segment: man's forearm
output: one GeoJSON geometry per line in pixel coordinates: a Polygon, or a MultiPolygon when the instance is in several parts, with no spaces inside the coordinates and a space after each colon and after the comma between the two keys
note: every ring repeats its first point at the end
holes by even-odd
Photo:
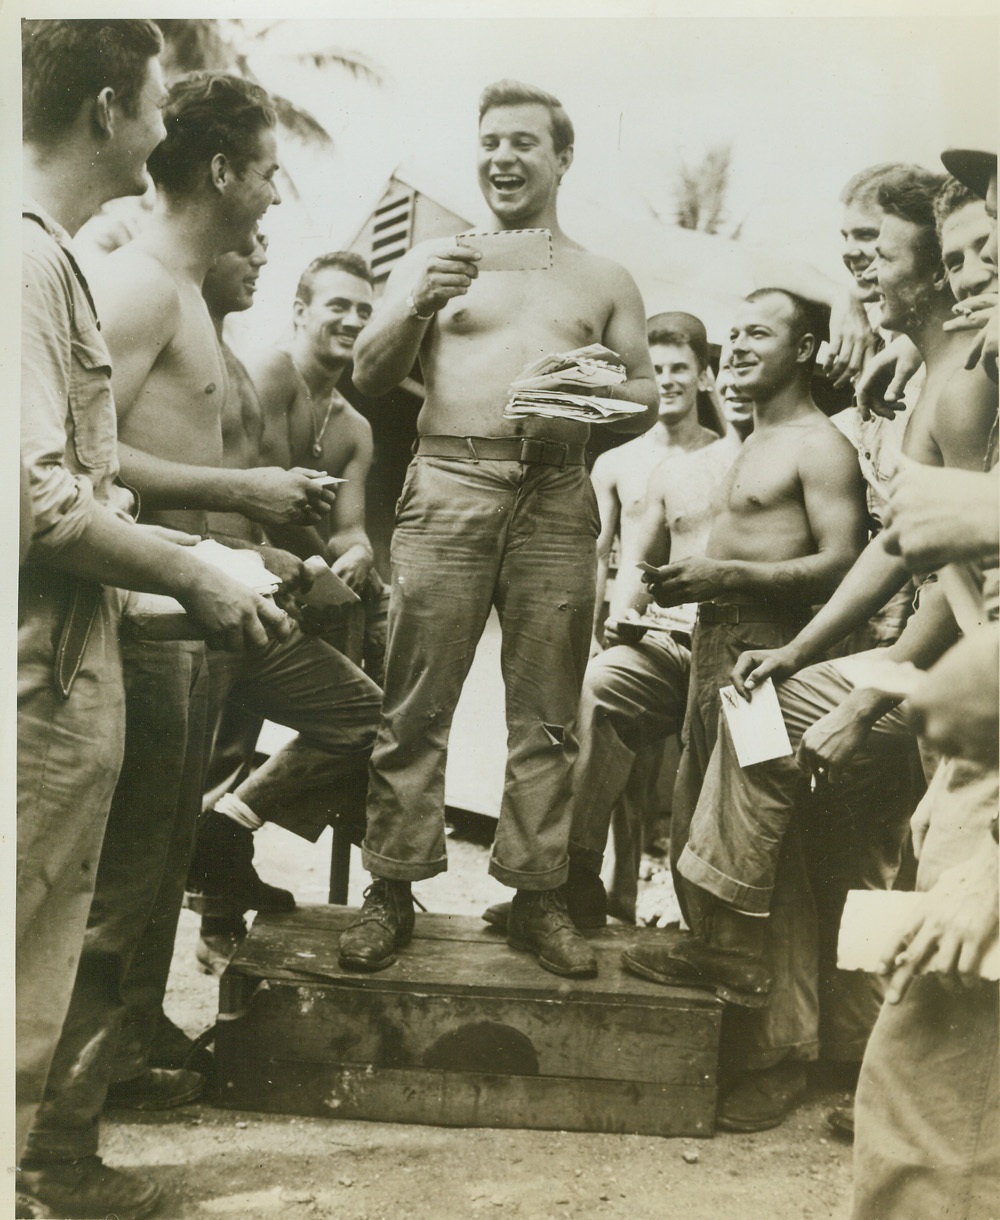
{"type": "Polygon", "coordinates": [[[405,303],[397,301],[384,306],[363,331],[357,342],[352,380],[362,393],[375,397],[386,394],[402,382],[410,373],[417,360],[421,344],[431,319],[425,321],[414,317],[405,303]]]}
{"type": "Polygon", "coordinates": [[[199,509],[223,512],[242,512],[245,505],[244,487],[246,472],[234,469],[193,465],[169,461],[123,443],[118,444],[119,457],[123,480],[138,490],[145,510],[164,509],[199,509]]]}
{"type": "Polygon", "coordinates": [[[269,526],[265,532],[272,544],[286,550],[302,559],[306,559],[318,553],[328,565],[336,558],[336,554],[331,548],[316,527],[310,526],[286,524],[269,526]]]}
{"type": "Polygon", "coordinates": [[[885,551],[880,539],[876,537],[865,549],[820,610],[787,647],[793,654],[799,668],[817,659],[831,647],[864,623],[887,603],[892,596],[904,586],[909,577],[905,564],[885,551]]]}
{"type": "Polygon", "coordinates": [[[615,431],[636,434],[645,433],[656,421],[659,401],[658,388],[651,378],[640,377],[627,380],[617,385],[601,388],[598,396],[642,404],[647,408],[643,414],[629,415],[606,425],[615,431]]]}
{"type": "Polygon", "coordinates": [[[205,565],[193,553],[193,548],[166,541],[150,529],[123,520],[103,505],[97,505],[80,534],[58,551],[47,554],[44,563],[104,585],[177,597],[182,600],[188,595],[205,565]]]}
{"type": "Polygon", "coordinates": [[[825,554],[815,554],[794,559],[774,562],[731,560],[716,561],[719,567],[718,597],[733,596],[759,598],[764,600],[809,605],[823,601],[830,596],[849,567],[850,557],[835,557],[825,554]]]}

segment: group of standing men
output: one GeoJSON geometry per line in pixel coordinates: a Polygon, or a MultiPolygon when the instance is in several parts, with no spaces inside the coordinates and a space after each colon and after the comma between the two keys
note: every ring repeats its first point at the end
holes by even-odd
{"type": "MultiPolygon", "coordinates": [[[[355,255],[327,255],[306,268],[295,297],[293,342],[242,364],[222,340],[225,315],[249,307],[267,248],[257,222],[278,198],[274,110],[262,89],[230,76],[200,73],[163,87],[159,30],[149,21],[24,23],[25,248],[21,460],[32,525],[21,571],[18,686],[18,1186],[23,1214],[148,1216],[160,1193],[149,1176],[104,1167],[96,1152],[104,1102],[159,1109],[199,1095],[202,1059],[161,1008],[185,884],[201,907],[206,955],[236,941],[246,909],[290,909],[292,895],[261,882],[252,865],[254,830],[271,820],[313,840],[335,818],[352,825],[373,881],[339,948],[345,968],[386,969],[414,933],[412,885],[445,869],[444,768],[451,719],[490,609],[501,618],[509,757],[490,871],[516,894],[486,916],[552,973],[587,978],[598,968],[582,930],[604,924],[608,905],[599,873],[612,815],[641,750],[684,728],[670,839],[679,893],[692,934],[626,952],[624,966],[656,982],[710,985],[727,1001],[725,1126],[750,1131],[780,1120],[804,1089],[803,1065],[822,1041],[835,1059],[860,1060],[881,998],[870,981],[837,979],[830,948],[847,889],[893,883],[913,802],[872,796],[884,744],[902,775],[913,741],[893,697],[853,681],[829,661],[791,677],[875,614],[908,577],[909,466],[887,488],[869,421],[856,448],[817,408],[809,391],[826,322],[820,305],[779,286],[754,291],[740,307],[727,343],[727,375],[754,413],[749,439],[698,422],[697,399],[712,388],[704,326],[686,313],[646,319],[629,273],[574,243],[558,225],[557,192],[573,158],[574,128],[557,99],[534,87],[504,81],[484,91],[479,112],[479,183],[497,230],[548,229],[552,260],[545,273],[481,271],[474,235],[419,245],[398,263],[373,314],[371,273],[355,255]],[[600,511],[585,464],[586,424],[503,414],[511,382],[584,358],[623,365],[626,378],[601,394],[642,405],[620,426],[649,435],[658,454],[620,574],[605,652],[590,662],[600,511]],[[364,530],[363,500],[372,433],[336,389],[350,360],[359,389],[374,396],[394,388],[419,360],[426,393],[393,536],[389,625],[382,658],[383,592],[364,530]],[[719,690],[731,675],[742,695],[773,675],[799,758],[740,770],[720,717],[719,690]],[[147,160],[157,199],[144,230],[85,279],[69,240],[107,199],[143,192],[147,160]],[[316,554],[362,598],[368,624],[354,664],[299,604],[316,554]],[[300,735],[198,818],[213,744],[216,767],[267,716],[300,735]],[[203,535],[262,556],[288,613],[203,561],[190,545],[203,535]],[[176,597],[202,639],[158,639],[130,630],[126,589],[176,597]],[[870,542],[873,497],[898,519],[870,542]],[[628,642],[628,620],[642,619],[645,638],[628,642]],[[323,473],[346,476],[335,498],[323,473]]],[[[995,338],[981,346],[994,377],[964,365],[968,336],[941,328],[957,297],[978,325],[996,288],[996,157],[979,193],[992,199],[993,234],[980,241],[970,209],[983,206],[915,167],[888,167],[864,200],[874,217],[880,326],[908,336],[927,372],[903,445],[914,462],[988,470],[996,417],[995,338]],[[973,258],[993,273],[976,282],[973,258]]],[[[926,667],[956,638],[938,587],[924,588],[920,610],[885,654],[926,667]]],[[[858,374],[873,337],[831,339],[837,372],[858,374]]],[[[965,1183],[992,1172],[985,1157],[965,1166],[965,1183]]],[[[963,779],[934,780],[951,797],[963,779]]]]}

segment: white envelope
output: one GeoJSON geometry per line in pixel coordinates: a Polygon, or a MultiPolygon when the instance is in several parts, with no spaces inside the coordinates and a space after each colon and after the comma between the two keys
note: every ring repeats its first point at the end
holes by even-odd
{"type": "Polygon", "coordinates": [[[720,689],[722,705],[740,766],[745,767],[762,762],[791,755],[792,750],[773,683],[770,678],[753,690],[750,703],[739,695],[732,685],[720,689]]]}

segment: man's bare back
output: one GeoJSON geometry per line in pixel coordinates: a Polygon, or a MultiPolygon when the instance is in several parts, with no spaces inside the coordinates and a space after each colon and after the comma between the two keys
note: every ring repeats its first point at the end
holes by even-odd
{"type": "MultiPolygon", "coordinates": [[[[142,237],[105,258],[95,289],[107,341],[113,357],[113,383],[118,414],[120,443],[171,461],[193,465],[220,466],[223,460],[221,413],[229,376],[199,282],[182,269],[171,270],[142,237]]],[[[145,513],[143,519],[195,533],[206,531],[206,513],[195,509],[163,509],[145,513]]]]}

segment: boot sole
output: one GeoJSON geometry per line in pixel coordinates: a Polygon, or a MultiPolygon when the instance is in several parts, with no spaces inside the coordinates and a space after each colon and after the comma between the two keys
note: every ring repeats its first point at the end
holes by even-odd
{"type": "MultiPolygon", "coordinates": [[[[599,930],[607,926],[607,917],[591,916],[576,919],[571,916],[574,926],[581,931],[594,931],[599,930]]],[[[487,910],[481,917],[485,923],[506,933],[508,925],[506,920],[501,919],[491,916],[487,910]]]]}
{"type": "Polygon", "coordinates": [[[516,950],[532,954],[543,968],[552,973],[561,977],[578,978],[592,978],[597,976],[598,972],[596,964],[591,967],[564,968],[548,960],[533,946],[529,943],[512,937],[508,934],[507,945],[516,950]]]}
{"type": "Polygon", "coordinates": [[[666,986],[690,987],[712,991],[721,1000],[728,1004],[751,1009],[763,1008],[769,1003],[770,993],[756,994],[737,990],[724,983],[707,981],[699,978],[681,977],[658,971],[632,958],[627,952],[623,952],[622,957],[623,963],[629,971],[639,976],[666,986]]]}

